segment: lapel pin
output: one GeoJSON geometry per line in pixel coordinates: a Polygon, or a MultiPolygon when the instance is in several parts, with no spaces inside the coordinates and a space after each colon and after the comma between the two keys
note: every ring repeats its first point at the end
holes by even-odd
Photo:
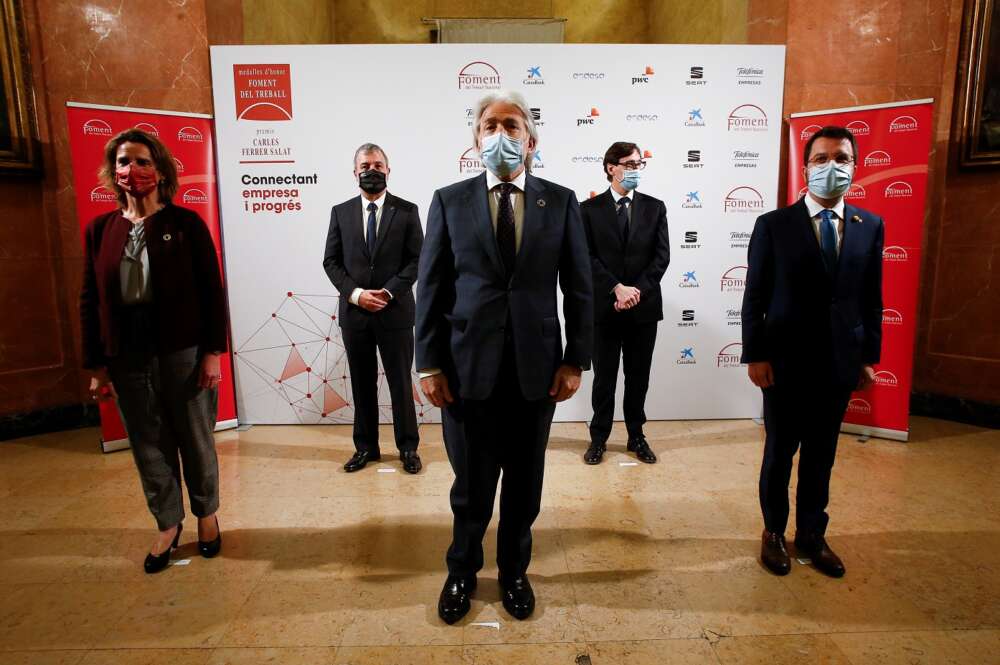
{"type": "Polygon", "coordinates": [[[170,241],[172,238],[171,234],[167,233],[163,235],[163,240],[166,241],[170,241]]]}
{"type": "Polygon", "coordinates": [[[852,222],[856,223],[860,223],[864,220],[858,215],[854,215],[851,219],[852,219],[852,222]]]}
{"type": "Polygon", "coordinates": [[[536,202],[538,207],[543,208],[545,207],[546,203],[547,202],[543,199],[538,199],[536,202]]]}

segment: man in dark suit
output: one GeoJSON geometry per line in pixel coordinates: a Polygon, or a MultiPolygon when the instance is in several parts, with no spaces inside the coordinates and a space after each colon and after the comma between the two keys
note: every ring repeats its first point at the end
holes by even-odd
{"type": "Polygon", "coordinates": [[[419,270],[416,331],[417,361],[423,392],[434,405],[442,408],[444,441],[455,476],[450,498],[454,516],[453,541],[447,553],[448,576],[437,605],[440,617],[449,624],[460,620],[469,610],[477,573],[483,566],[482,540],[491,519],[498,479],[503,472],[497,559],[503,607],[515,618],[525,619],[533,612],[535,599],[526,575],[531,555],[531,527],[539,511],[546,447],[556,402],[570,398],[579,387],[581,372],[589,368],[592,345],[592,287],[586,240],[575,195],[569,189],[528,174],[538,135],[527,104],[518,93],[500,93],[480,99],[475,112],[474,141],[488,172],[434,192],[419,270]],[[562,290],[567,344],[564,352],[557,309],[557,280],[562,290]]]}
{"type": "Polygon", "coordinates": [[[594,285],[594,381],[592,393],[593,418],[590,425],[591,443],[583,458],[587,464],[600,464],[612,426],[619,359],[624,357],[624,414],[628,437],[626,448],[647,464],[658,461],[644,436],[643,425],[646,421],[644,408],[658,324],[663,317],[660,282],[669,263],[670,255],[666,210],[664,202],[636,191],[645,162],[636,143],[616,142],[609,147],[603,161],[604,174],[611,184],[607,191],[581,204],[581,213],[589,244],[594,285]]]}
{"type": "Polygon", "coordinates": [[[361,470],[368,462],[380,460],[377,349],[381,359],[391,398],[395,439],[404,471],[418,474],[422,465],[417,450],[419,439],[411,375],[414,350],[413,324],[415,307],[412,287],[416,277],[423,236],[418,210],[414,204],[386,192],[386,179],[390,172],[387,156],[379,146],[366,142],[355,151],[354,172],[361,194],[332,208],[323,264],[328,276],[340,293],[338,318],[349,365],[355,410],[354,437],[356,452],[344,467],[347,472],[361,470]]]}
{"type": "Polygon", "coordinates": [[[779,576],[790,572],[790,560],[783,537],[789,514],[788,487],[794,453],[799,449],[795,547],[821,571],[836,578],[846,572],[842,562],[825,541],[830,478],[841,424],[852,391],[870,383],[875,375],[872,365],[880,359],[882,307],[881,285],[884,226],[880,217],[843,202],[853,176],[857,151],[854,137],[846,128],[829,126],[816,133],[805,146],[803,173],[809,187],[805,197],[788,207],[758,217],[749,246],[749,267],[742,309],[743,355],[751,381],[763,390],[766,439],[759,488],[765,527],[760,558],[766,567],[779,576]]]}

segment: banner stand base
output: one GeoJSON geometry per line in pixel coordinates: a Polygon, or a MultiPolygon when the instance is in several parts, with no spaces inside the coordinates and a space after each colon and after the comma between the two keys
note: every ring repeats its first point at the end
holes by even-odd
{"type": "Polygon", "coordinates": [[[901,431],[849,423],[842,423],[841,432],[859,434],[867,438],[873,437],[904,442],[908,442],[908,431],[901,431]]]}
{"type": "Polygon", "coordinates": [[[127,450],[130,446],[129,440],[125,438],[108,441],[102,438],[101,441],[101,449],[103,453],[108,453],[123,450],[127,450]]]}
{"type": "Polygon", "coordinates": [[[216,432],[237,428],[239,424],[236,418],[228,420],[222,421],[217,422],[215,429],[216,432]]]}

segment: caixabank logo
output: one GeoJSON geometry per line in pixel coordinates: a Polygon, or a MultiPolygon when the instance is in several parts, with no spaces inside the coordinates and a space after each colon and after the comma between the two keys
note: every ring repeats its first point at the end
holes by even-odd
{"type": "Polygon", "coordinates": [[[142,131],[155,137],[159,138],[159,132],[157,128],[152,124],[148,122],[140,122],[135,125],[134,128],[142,131]]]}
{"type": "Polygon", "coordinates": [[[102,186],[98,186],[91,190],[89,197],[92,203],[115,203],[117,200],[116,194],[102,186]]]}
{"type": "Polygon", "coordinates": [[[900,246],[891,245],[883,248],[883,260],[886,262],[893,262],[897,263],[902,262],[906,262],[910,259],[907,250],[900,246]]]}
{"type": "Polygon", "coordinates": [[[458,89],[483,90],[499,89],[501,86],[501,77],[498,71],[489,63],[482,61],[474,61],[467,64],[458,71],[458,89]]]}
{"type": "Polygon", "coordinates": [[[724,198],[724,213],[747,214],[762,214],[764,211],[764,204],[762,196],[759,191],[752,187],[746,186],[738,186],[729,191],[724,198]]]}
{"type": "Polygon", "coordinates": [[[680,351],[678,359],[674,362],[679,365],[691,365],[696,364],[696,360],[693,347],[682,347],[680,351]]]}
{"type": "Polygon", "coordinates": [[[717,367],[722,368],[732,368],[741,366],[740,358],[742,353],[742,343],[738,342],[733,342],[722,348],[717,355],[717,367]]]}
{"type": "Polygon", "coordinates": [[[899,381],[896,375],[892,372],[888,370],[882,370],[875,372],[873,379],[874,385],[887,388],[899,388],[899,381]]]}
{"type": "Polygon", "coordinates": [[[889,124],[889,133],[904,133],[915,132],[920,128],[918,122],[912,115],[902,115],[893,119],[889,124]]]}
{"type": "Polygon", "coordinates": [[[903,316],[898,310],[891,308],[884,308],[882,312],[882,321],[883,325],[894,326],[899,326],[903,324],[903,316]]]}
{"type": "Polygon", "coordinates": [[[577,127],[584,126],[594,126],[601,115],[599,111],[596,107],[591,107],[589,113],[577,119],[576,125],[577,127]]]}
{"type": "Polygon", "coordinates": [[[688,111],[688,117],[684,124],[687,127],[704,127],[705,123],[701,108],[693,108],[688,111]]]}
{"type": "Polygon", "coordinates": [[[233,64],[236,113],[237,120],[268,121],[286,121],[292,119],[292,95],[289,64],[233,64]]]}
{"type": "Polygon", "coordinates": [[[849,401],[847,409],[847,413],[858,415],[870,415],[872,412],[872,405],[867,400],[860,398],[854,398],[849,401]]]}
{"type": "Polygon", "coordinates": [[[89,136],[112,137],[113,131],[109,123],[101,119],[90,119],[83,123],[82,127],[82,131],[85,136],[89,136]]]}
{"type": "Polygon", "coordinates": [[[682,273],[682,278],[678,285],[681,288],[699,288],[700,286],[696,276],[696,271],[691,271],[682,273]]]}
{"type": "Polygon", "coordinates": [[[766,113],[758,106],[751,104],[743,104],[733,109],[728,116],[728,131],[743,132],[762,132],[768,130],[768,119],[766,113]]]}
{"type": "Polygon", "coordinates": [[[183,204],[205,204],[209,203],[209,199],[207,195],[203,190],[196,188],[189,188],[183,192],[182,197],[183,204]]]}
{"type": "Polygon", "coordinates": [[[704,206],[701,201],[699,191],[695,190],[686,193],[683,201],[680,207],[687,209],[700,209],[704,206]]]}
{"type": "Polygon", "coordinates": [[[889,199],[912,198],[914,193],[912,185],[904,181],[898,180],[887,185],[884,191],[884,198],[889,199]]]}
{"type": "Polygon", "coordinates": [[[481,160],[479,152],[474,147],[470,147],[458,158],[459,174],[477,174],[483,172],[485,168],[481,160]]]}
{"type": "Polygon", "coordinates": [[[203,133],[197,128],[190,126],[184,126],[177,132],[177,140],[181,142],[196,143],[204,143],[204,138],[203,133]]]}
{"type": "Polygon", "coordinates": [[[646,65],[642,74],[631,77],[631,84],[633,85],[648,84],[655,73],[652,66],[646,65]]]}
{"type": "Polygon", "coordinates": [[[877,150],[868,154],[864,159],[864,166],[869,167],[877,167],[890,166],[892,163],[892,159],[890,154],[883,150],[877,150]]]}
{"type": "Polygon", "coordinates": [[[720,279],[720,291],[726,293],[741,293],[745,290],[748,266],[733,266],[724,272],[720,279]]]}
{"type": "Polygon", "coordinates": [[[815,133],[821,129],[821,126],[816,124],[810,124],[803,128],[800,132],[800,141],[804,142],[809,140],[815,133]]]}
{"type": "Polygon", "coordinates": [[[540,70],[540,66],[532,66],[527,68],[528,76],[521,81],[525,85],[544,85],[545,82],[540,70]]]}
{"type": "Polygon", "coordinates": [[[764,68],[753,66],[748,67],[737,67],[736,76],[738,86],[761,86],[765,75],[764,68]]]}
{"type": "Polygon", "coordinates": [[[862,137],[869,136],[871,132],[870,124],[862,120],[854,120],[847,124],[846,127],[855,137],[862,137]]]}

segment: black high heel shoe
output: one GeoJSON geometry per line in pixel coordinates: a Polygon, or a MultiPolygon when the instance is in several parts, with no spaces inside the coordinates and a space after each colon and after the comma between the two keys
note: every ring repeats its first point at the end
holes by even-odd
{"type": "Polygon", "coordinates": [[[144,562],[144,569],[147,574],[152,574],[157,573],[169,566],[171,550],[177,548],[179,543],[179,539],[183,530],[183,524],[179,522],[175,537],[170,547],[158,556],[148,552],[144,562]]]}
{"type": "Polygon", "coordinates": [[[202,557],[207,558],[212,558],[219,554],[221,550],[222,538],[217,516],[215,516],[217,531],[217,535],[215,539],[211,541],[198,541],[198,550],[202,557]]]}

